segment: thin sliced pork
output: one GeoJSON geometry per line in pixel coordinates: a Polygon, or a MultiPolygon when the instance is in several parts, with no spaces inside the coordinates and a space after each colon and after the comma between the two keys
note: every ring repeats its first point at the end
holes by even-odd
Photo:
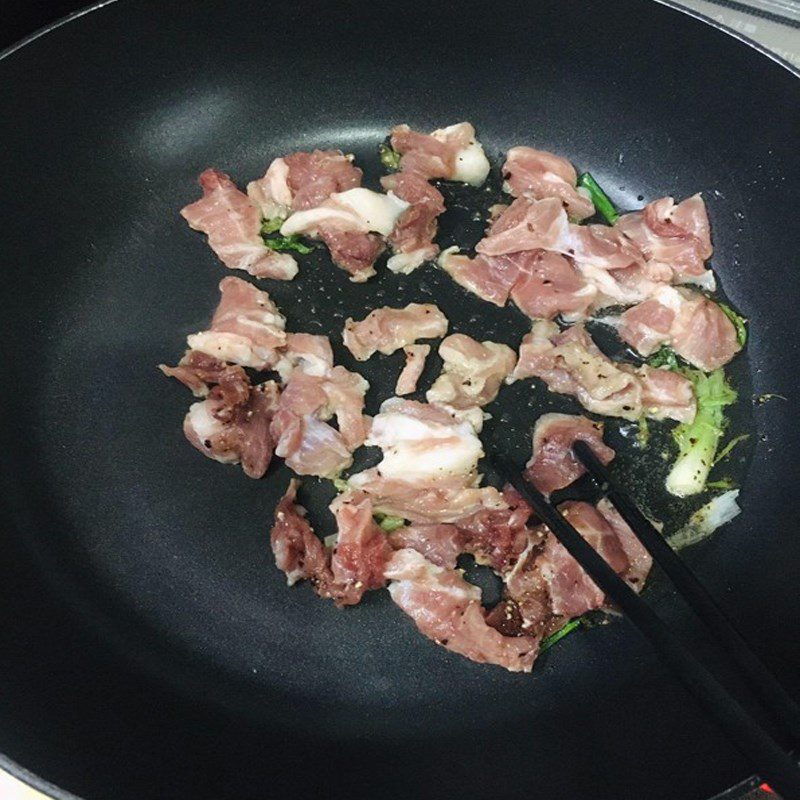
{"type": "MultiPolygon", "coordinates": [[[[532,537],[528,548],[506,576],[506,596],[519,630],[546,633],[561,626],[566,620],[607,605],[605,596],[545,525],[541,526],[537,538],[532,537]]],[[[595,508],[588,503],[570,501],[559,506],[559,510],[616,572],[638,591],[642,588],[652,563],[650,556],[610,503],[604,499],[595,508]]]]}
{"type": "Polygon", "coordinates": [[[353,164],[353,155],[345,155],[341,150],[315,150],[311,152],[295,152],[281,159],[286,165],[285,183],[291,197],[290,202],[292,210],[301,211],[319,206],[333,194],[343,192],[360,186],[363,172],[353,164]]]}
{"type": "Polygon", "coordinates": [[[241,463],[244,473],[252,478],[259,478],[264,475],[272,458],[274,443],[270,429],[271,422],[278,405],[279,388],[273,381],[269,381],[251,388],[248,382],[243,384],[235,402],[231,402],[231,397],[220,385],[213,388],[206,399],[191,405],[184,421],[184,433],[189,442],[206,456],[219,462],[232,464],[241,463]]]}
{"type": "Polygon", "coordinates": [[[384,247],[381,236],[390,236],[401,215],[409,208],[409,204],[392,193],[382,194],[359,186],[331,194],[319,204],[293,213],[281,226],[281,234],[285,236],[301,234],[323,240],[328,246],[335,263],[350,273],[353,281],[362,282],[375,274],[373,263],[384,247]]]}
{"type": "Polygon", "coordinates": [[[418,551],[431,561],[440,566],[454,567],[459,553],[469,553],[473,555],[477,563],[490,567],[499,574],[504,574],[517,560],[525,549],[530,538],[537,531],[527,526],[533,511],[512,486],[505,486],[502,495],[506,507],[497,509],[483,509],[450,523],[428,524],[416,524],[402,528],[389,536],[394,548],[409,547],[418,551]]]}
{"type": "Polygon", "coordinates": [[[298,268],[295,259],[288,254],[276,252],[267,247],[260,235],[261,213],[248,196],[239,190],[227,175],[214,169],[206,169],[198,179],[203,190],[203,198],[181,209],[181,214],[193,229],[207,234],[209,245],[225,265],[232,269],[241,269],[256,277],[290,280],[297,274],[298,268]]]}
{"type": "Polygon", "coordinates": [[[457,247],[451,247],[442,252],[438,260],[438,266],[450,275],[456,283],[482,299],[501,307],[505,306],[511,290],[528,263],[538,259],[538,251],[522,252],[490,257],[479,254],[474,258],[459,253],[457,247]]]}
{"type": "MultiPolygon", "coordinates": [[[[511,290],[511,298],[520,310],[532,319],[552,319],[559,315],[573,320],[582,318],[593,304],[597,293],[596,287],[582,275],[568,259],[557,253],[538,249],[533,259],[528,259],[517,280],[511,290]]],[[[519,253],[517,257],[528,254],[519,253]]]]}
{"type": "Polygon", "coordinates": [[[244,398],[244,393],[248,390],[249,380],[241,367],[228,364],[206,354],[188,349],[180,362],[174,368],[160,363],[159,368],[166,376],[176,378],[192,391],[195,397],[207,397],[211,386],[217,385],[221,387],[221,391],[227,395],[232,404],[244,398]]]}
{"type": "Polygon", "coordinates": [[[478,186],[483,184],[491,168],[482,147],[476,138],[473,126],[467,121],[426,134],[414,131],[405,124],[396,126],[391,133],[391,147],[402,156],[399,169],[404,172],[414,172],[427,179],[444,179],[463,182],[478,186]]]}
{"type": "Polygon", "coordinates": [[[596,508],[613,530],[628,560],[628,566],[621,575],[636,591],[641,591],[652,566],[652,557],[633,531],[624,520],[608,498],[603,498],[598,503],[596,508]]]}
{"type": "Polygon", "coordinates": [[[286,345],[281,351],[279,360],[275,366],[283,381],[288,381],[293,371],[297,369],[306,374],[319,377],[325,376],[333,367],[333,352],[328,337],[304,333],[288,333],[286,337],[286,345]]]}
{"type": "Polygon", "coordinates": [[[658,369],[645,365],[634,371],[640,380],[642,388],[642,403],[645,416],[652,419],[670,419],[682,422],[691,422],[696,414],[696,399],[691,381],[679,373],[664,369],[658,369]]]}
{"type": "Polygon", "coordinates": [[[220,360],[260,370],[271,368],[280,358],[279,349],[286,345],[285,319],[271,300],[268,293],[239,278],[230,276],[222,279],[219,285],[221,298],[213,316],[209,329],[186,337],[190,349],[220,360]]]}
{"type": "Polygon", "coordinates": [[[452,569],[456,568],[457,558],[464,550],[467,538],[467,534],[451,523],[438,523],[428,524],[420,523],[403,527],[389,534],[388,539],[394,549],[410,548],[420,553],[429,561],[438,566],[452,569]]]}
{"type": "Polygon", "coordinates": [[[436,305],[412,303],[403,308],[382,307],[371,311],[365,319],[358,321],[348,318],[343,333],[343,342],[358,361],[365,361],[376,352],[388,355],[420,339],[437,338],[442,336],[447,332],[448,320],[436,305]]]}
{"type": "Polygon", "coordinates": [[[311,415],[301,416],[288,409],[280,409],[275,414],[271,422],[270,431],[276,443],[275,453],[285,459],[288,466],[300,475],[315,475],[321,477],[334,477],[352,464],[352,456],[340,433],[328,424],[311,415]]]}
{"type": "Polygon", "coordinates": [[[559,200],[548,198],[538,201],[532,201],[525,197],[519,197],[511,204],[492,225],[487,236],[476,245],[476,252],[486,256],[497,256],[526,251],[540,249],[561,253],[569,253],[572,246],[569,223],[566,212],[559,200]]]}
{"type": "Polygon", "coordinates": [[[704,264],[713,254],[708,217],[704,202],[699,193],[677,204],[672,197],[666,197],[648,204],[644,210],[623,215],[616,223],[616,227],[640,248],[649,262],[672,270],[674,283],[696,283],[709,290],[716,288],[713,274],[704,264]]]}
{"type": "Polygon", "coordinates": [[[584,408],[598,414],[636,420],[643,416],[684,420],[693,418],[695,410],[694,398],[688,379],[674,373],[655,386],[661,375],[654,377],[646,370],[637,370],[629,365],[615,363],[599,350],[583,326],[579,323],[562,332],[553,323],[542,321],[534,323],[531,333],[525,336],[520,347],[519,360],[510,381],[533,376],[542,379],[551,391],[575,396],[584,408]],[[647,380],[651,401],[654,391],[667,388],[667,380],[673,394],[670,402],[648,406],[644,404],[645,390],[643,384],[647,380]],[[685,402],[678,402],[681,397],[685,402]]]}
{"type": "Polygon", "coordinates": [[[289,586],[304,578],[310,580],[316,593],[323,598],[333,599],[338,607],[357,604],[367,590],[380,588],[385,585],[384,572],[392,551],[384,533],[374,522],[369,501],[362,497],[349,494],[338,496],[329,507],[337,522],[336,546],[328,549],[314,532],[306,517],[306,510],[295,501],[299,481],[292,479],[286,493],[278,505],[270,539],[277,566],[286,574],[289,586]]]}
{"type": "Polygon", "coordinates": [[[553,322],[535,322],[531,332],[524,337],[517,366],[511,380],[534,376],[544,380],[550,391],[575,396],[584,408],[595,413],[635,420],[642,414],[641,387],[636,378],[619,368],[597,348],[582,325],[578,324],[561,333],[553,322]]]}
{"type": "Polygon", "coordinates": [[[549,413],[541,416],[536,422],[533,432],[532,456],[526,465],[526,478],[540,491],[546,495],[570,485],[587,471],[571,450],[576,441],[586,442],[601,462],[607,465],[614,457],[615,451],[603,443],[603,423],[594,422],[585,417],[556,413],[549,413]]]}
{"type": "Polygon", "coordinates": [[[478,486],[477,462],[483,454],[482,446],[471,423],[455,419],[445,410],[433,405],[395,398],[383,402],[379,414],[374,417],[366,444],[382,448],[384,458],[377,466],[350,477],[350,486],[365,491],[372,499],[376,510],[418,522],[447,522],[462,518],[485,508],[505,508],[505,503],[495,488],[478,486]]]}
{"type": "Polygon", "coordinates": [[[495,399],[503,382],[514,369],[517,356],[509,346],[488,341],[479,342],[464,334],[452,334],[441,342],[438,352],[443,361],[443,370],[425,396],[429,403],[434,403],[458,410],[484,406],[495,399]]]}
{"type": "Polygon", "coordinates": [[[337,536],[331,559],[331,569],[336,589],[334,595],[338,605],[352,605],[359,602],[366,591],[383,587],[386,582],[384,572],[392,553],[392,549],[384,533],[374,521],[371,502],[366,496],[356,493],[346,492],[335,499],[330,507],[337,524],[337,536]]]}
{"type": "Polygon", "coordinates": [[[726,364],[741,350],[736,329],[732,322],[718,305],[701,294],[690,290],[664,287],[648,300],[625,311],[620,318],[619,334],[622,339],[633,347],[642,355],[647,356],[665,344],[693,365],[708,372],[726,364]]]}
{"type": "Polygon", "coordinates": [[[326,477],[334,476],[352,463],[352,452],[364,442],[367,431],[367,421],[363,415],[364,397],[369,385],[362,377],[339,366],[327,369],[323,375],[311,374],[296,368],[290,375],[271,426],[272,434],[277,442],[276,453],[285,458],[288,465],[299,474],[326,477]],[[335,415],[337,419],[338,431],[326,422],[335,415]]]}
{"type": "Polygon", "coordinates": [[[595,208],[587,191],[576,187],[577,181],[577,174],[571,163],[565,159],[548,152],[524,146],[519,146],[509,149],[502,171],[505,182],[503,188],[515,197],[528,196],[534,199],[554,198],[562,202],[570,218],[580,221],[594,215],[595,208]]]}
{"type": "Polygon", "coordinates": [[[341,230],[337,227],[324,225],[320,227],[317,233],[318,238],[325,243],[335,264],[350,274],[350,280],[356,283],[364,282],[377,273],[374,268],[375,261],[385,248],[382,238],[373,233],[364,233],[359,231],[341,230]]]}
{"type": "Polygon", "coordinates": [[[390,580],[389,591],[394,602],[413,619],[421,633],[448,649],[479,663],[497,664],[511,671],[530,671],[538,651],[539,638],[520,636],[507,637],[487,624],[484,611],[480,603],[481,593],[478,588],[466,582],[458,571],[437,566],[413,549],[402,549],[393,554],[386,571],[386,577],[390,580]]]}
{"type": "Polygon", "coordinates": [[[395,389],[395,393],[398,397],[410,394],[416,391],[418,380],[424,369],[426,360],[429,354],[431,349],[430,345],[425,344],[419,345],[414,344],[404,347],[406,362],[398,378],[395,389]]]}
{"type": "Polygon", "coordinates": [[[594,303],[597,293],[596,287],[580,273],[568,259],[558,253],[540,249],[525,250],[494,256],[479,254],[474,258],[458,253],[456,248],[449,248],[440,255],[438,263],[458,284],[479,297],[500,307],[504,306],[510,296],[521,311],[532,319],[541,318],[552,319],[560,314],[571,319],[581,318],[594,303]]]}
{"type": "Polygon", "coordinates": [[[388,238],[394,255],[388,259],[387,265],[390,270],[397,273],[408,274],[426,261],[435,260],[440,248],[433,241],[438,229],[437,218],[445,211],[444,196],[422,176],[415,172],[404,171],[383,177],[380,182],[385,189],[409,204],[408,208],[399,216],[388,238]]]}
{"type": "Polygon", "coordinates": [[[286,574],[287,582],[290,587],[300,580],[310,579],[316,586],[328,584],[332,579],[330,568],[330,556],[322,542],[315,534],[306,517],[306,509],[297,503],[296,496],[300,481],[296,479],[291,479],[286,493],[276,506],[275,519],[270,536],[271,546],[278,568],[286,574]]]}
{"type": "Polygon", "coordinates": [[[288,183],[289,171],[289,166],[285,158],[277,158],[272,161],[265,174],[262,178],[249,183],[247,187],[247,194],[251,201],[260,209],[262,217],[267,220],[278,219],[284,219],[291,211],[293,199],[293,193],[288,183]]]}
{"type": "Polygon", "coordinates": [[[491,567],[497,574],[504,574],[519,559],[531,537],[536,535],[536,530],[529,527],[528,523],[534,511],[512,486],[505,485],[502,494],[506,507],[501,509],[484,509],[456,521],[455,524],[465,538],[464,550],[473,555],[477,563],[491,567]]]}
{"type": "MultiPolygon", "coordinates": [[[[572,248],[571,255],[579,267],[589,267],[611,271],[625,269],[635,266],[644,266],[645,259],[643,254],[636,244],[623,235],[620,229],[600,224],[584,225],[571,224],[570,235],[572,248]]],[[[664,279],[669,282],[672,273],[666,271],[664,279]]]]}

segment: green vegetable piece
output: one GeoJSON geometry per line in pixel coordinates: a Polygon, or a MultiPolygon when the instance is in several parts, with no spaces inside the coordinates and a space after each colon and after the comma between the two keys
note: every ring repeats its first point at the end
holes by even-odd
{"type": "Polygon", "coordinates": [[[706,484],[706,488],[710,490],[728,490],[736,488],[736,484],[731,477],[727,477],[713,481],[708,481],[706,484]]]}
{"type": "Polygon", "coordinates": [[[349,484],[347,480],[342,478],[333,478],[332,482],[336,490],[341,493],[345,491],[349,488],[349,484]]]}
{"type": "Polygon", "coordinates": [[[748,334],[746,324],[746,320],[736,312],[729,306],[722,303],[718,303],[721,309],[733,324],[736,330],[738,344],[743,348],[746,343],[748,334]]]}
{"type": "Polygon", "coordinates": [[[302,242],[297,234],[288,236],[278,236],[264,239],[265,245],[271,249],[277,251],[295,251],[302,254],[307,254],[313,251],[314,248],[307,245],[302,242]]]}
{"type": "Polygon", "coordinates": [[[544,652],[570,633],[580,627],[583,623],[582,616],[568,622],[561,628],[543,639],[540,644],[539,652],[540,654],[544,652]]]}
{"type": "Polygon", "coordinates": [[[405,520],[402,518],[391,516],[384,516],[378,524],[380,528],[386,533],[390,533],[405,526],[405,520]]]}
{"type": "Polygon", "coordinates": [[[578,186],[587,189],[595,207],[608,224],[613,225],[620,216],[611,201],[590,173],[587,172],[582,174],[578,180],[578,186]]]}
{"type": "Polygon", "coordinates": [[[275,217],[275,218],[263,220],[261,227],[261,235],[265,236],[278,231],[284,222],[284,219],[280,217],[275,217]]]}
{"type": "Polygon", "coordinates": [[[401,157],[401,154],[397,152],[387,144],[381,144],[379,147],[380,159],[383,165],[388,168],[395,170],[399,169],[401,157]]]}
{"type": "Polygon", "coordinates": [[[657,351],[647,358],[646,363],[650,366],[656,368],[666,368],[674,371],[679,369],[680,365],[678,361],[677,356],[671,348],[663,344],[657,351]]]}
{"type": "Polygon", "coordinates": [[[716,456],[713,463],[715,465],[727,456],[728,456],[735,446],[742,442],[747,440],[751,436],[748,434],[741,434],[730,441],[716,456]]]}
{"type": "Polygon", "coordinates": [[[648,443],[650,434],[648,421],[646,417],[642,416],[638,421],[638,427],[636,437],[637,443],[640,448],[645,448],[648,443]]]}
{"type": "Polygon", "coordinates": [[[673,435],[679,449],[679,454],[666,480],[666,488],[670,493],[679,497],[686,497],[701,492],[705,486],[725,425],[724,408],[736,401],[737,393],[728,385],[722,368],[707,375],[700,370],[682,369],[681,373],[693,382],[697,403],[697,412],[693,422],[681,424],[674,429],[673,435]]]}

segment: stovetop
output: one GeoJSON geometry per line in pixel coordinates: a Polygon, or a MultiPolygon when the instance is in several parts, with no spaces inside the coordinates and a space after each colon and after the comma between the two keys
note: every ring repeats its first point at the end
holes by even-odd
{"type": "Polygon", "coordinates": [[[675,0],[675,2],[691,11],[697,12],[751,40],[795,67],[800,69],[800,0],[675,0]]]}

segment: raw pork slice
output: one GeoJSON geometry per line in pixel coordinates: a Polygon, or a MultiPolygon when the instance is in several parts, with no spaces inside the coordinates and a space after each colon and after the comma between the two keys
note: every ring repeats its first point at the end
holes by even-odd
{"type": "Polygon", "coordinates": [[[495,221],[489,231],[487,236],[476,245],[476,252],[486,256],[496,256],[525,251],[540,249],[568,254],[572,246],[568,219],[561,202],[553,198],[548,198],[538,201],[532,201],[525,197],[519,197],[495,221]]]}
{"type": "Polygon", "coordinates": [[[414,131],[405,124],[396,126],[391,133],[391,144],[393,149],[402,155],[399,168],[404,172],[414,172],[427,179],[444,179],[463,182],[478,186],[483,184],[491,168],[482,147],[475,137],[474,127],[466,121],[446,128],[437,130],[428,135],[414,131]]]}
{"type": "Polygon", "coordinates": [[[612,528],[619,541],[628,561],[628,566],[621,575],[636,591],[641,591],[652,566],[652,556],[618,512],[608,498],[602,498],[596,507],[598,511],[612,528]]]}
{"type": "Polygon", "coordinates": [[[575,441],[585,441],[601,462],[607,465],[614,457],[615,451],[603,443],[603,423],[590,421],[587,417],[555,413],[549,413],[541,416],[536,422],[533,433],[533,450],[531,458],[526,466],[526,478],[542,493],[547,494],[570,485],[587,471],[571,451],[575,441]]]}
{"type": "Polygon", "coordinates": [[[488,508],[480,510],[451,523],[415,524],[400,529],[392,533],[389,538],[394,548],[411,547],[439,566],[455,567],[457,556],[461,553],[468,553],[474,556],[477,563],[490,567],[498,574],[502,575],[515,563],[525,549],[531,536],[537,531],[527,526],[533,511],[513,487],[507,485],[501,494],[507,507],[494,509],[488,508]]]}
{"type": "Polygon", "coordinates": [[[300,481],[292,478],[286,493],[277,505],[274,522],[270,537],[277,567],[286,574],[287,582],[290,587],[300,580],[310,580],[316,585],[327,585],[332,579],[330,568],[330,555],[326,550],[322,542],[315,534],[306,517],[306,510],[295,500],[300,481]]]}
{"type": "Polygon", "coordinates": [[[219,285],[221,297],[209,329],[186,337],[189,348],[217,359],[260,370],[268,369],[275,365],[280,356],[278,350],[286,344],[285,319],[271,300],[268,293],[239,278],[230,276],[222,279],[219,285]]]}
{"type": "Polygon", "coordinates": [[[337,497],[330,507],[337,524],[336,544],[332,549],[324,546],[305,517],[305,509],[296,503],[296,493],[300,481],[292,480],[286,493],[278,505],[270,539],[277,566],[286,574],[289,586],[305,578],[311,581],[317,594],[324,598],[333,599],[339,607],[357,604],[367,590],[379,588],[386,584],[384,572],[392,551],[384,533],[374,522],[369,501],[363,497],[347,494],[337,497]]]}
{"type": "Polygon", "coordinates": [[[504,508],[506,504],[497,490],[491,487],[480,487],[476,464],[483,454],[481,443],[470,422],[456,420],[445,410],[436,406],[392,397],[383,403],[379,414],[374,418],[366,444],[382,448],[384,458],[377,466],[351,476],[350,485],[367,493],[378,511],[418,522],[446,522],[462,518],[485,508],[504,508]]]}
{"type": "Polygon", "coordinates": [[[451,523],[420,523],[405,526],[389,534],[388,538],[393,548],[398,550],[408,548],[415,550],[421,554],[429,561],[437,566],[454,569],[457,562],[457,558],[464,550],[467,538],[467,534],[451,523]]]}
{"type": "Polygon", "coordinates": [[[595,413],[635,420],[641,416],[641,387],[636,378],[619,368],[596,347],[582,325],[576,325],[561,333],[554,323],[542,321],[535,323],[530,334],[524,338],[520,348],[520,358],[511,379],[535,376],[543,380],[551,391],[575,396],[586,409],[595,413]]]}
{"type": "Polygon", "coordinates": [[[435,260],[440,248],[432,242],[437,232],[437,217],[445,211],[444,198],[440,191],[416,172],[405,171],[382,177],[381,185],[410,206],[401,214],[388,238],[394,254],[387,262],[388,268],[394,272],[408,274],[426,261],[435,260]]]}
{"type": "Polygon", "coordinates": [[[568,259],[557,253],[538,249],[533,259],[529,259],[511,290],[511,299],[524,314],[532,319],[552,319],[559,315],[574,320],[584,317],[588,308],[593,305],[597,292],[596,287],[583,276],[568,259]]]}
{"type": "MultiPolygon", "coordinates": [[[[571,224],[570,229],[572,248],[571,255],[579,267],[588,267],[610,271],[625,269],[636,266],[644,267],[645,259],[643,254],[636,244],[623,235],[621,229],[600,224],[582,225],[571,224]]],[[[672,273],[666,272],[665,279],[668,283],[672,273]]]]}
{"type": "Polygon", "coordinates": [[[348,318],[343,333],[343,342],[358,361],[365,361],[376,352],[388,355],[405,346],[413,343],[419,339],[438,338],[447,332],[448,320],[436,305],[412,303],[403,308],[382,307],[371,311],[365,319],[358,321],[348,318]]]}
{"type": "Polygon", "coordinates": [[[359,168],[354,165],[352,155],[346,155],[340,150],[315,151],[311,152],[295,152],[283,158],[286,167],[285,184],[291,196],[290,203],[292,210],[297,211],[318,207],[333,194],[360,187],[363,173],[359,168]]]}
{"type": "Polygon", "coordinates": [[[727,363],[741,350],[736,329],[732,322],[718,305],[701,294],[687,289],[663,287],[650,299],[625,311],[620,317],[619,336],[644,356],[650,355],[663,344],[670,346],[676,353],[695,366],[709,372],[727,363]]]}
{"type": "Polygon", "coordinates": [[[672,197],[666,197],[648,204],[644,210],[623,215],[616,223],[616,227],[640,248],[649,262],[671,269],[674,283],[695,283],[710,291],[716,287],[713,273],[706,269],[705,263],[713,254],[708,217],[704,202],[699,193],[677,204],[672,197]]]}
{"type": "Polygon", "coordinates": [[[438,266],[450,275],[456,283],[482,299],[501,307],[505,306],[512,288],[518,279],[521,272],[526,271],[528,264],[538,260],[539,251],[529,251],[489,257],[479,254],[474,258],[459,253],[457,247],[451,247],[442,252],[438,260],[438,266]]]}
{"type": "Polygon", "coordinates": [[[584,408],[598,414],[636,420],[644,415],[658,419],[669,418],[682,421],[693,419],[695,411],[694,397],[689,380],[675,372],[668,376],[654,373],[668,372],[647,368],[638,370],[629,365],[615,363],[601,352],[594,343],[582,324],[577,324],[561,333],[554,323],[539,320],[523,340],[517,365],[509,381],[533,376],[542,379],[551,391],[575,396],[584,408]],[[657,395],[669,389],[669,401],[665,396],[655,402],[657,395]]]}
{"type": "Polygon", "coordinates": [[[394,602],[413,619],[421,633],[448,649],[479,663],[497,664],[511,671],[530,671],[538,651],[539,638],[524,636],[504,636],[497,630],[487,624],[484,611],[480,603],[481,593],[478,588],[466,582],[458,571],[434,565],[414,549],[401,549],[393,554],[386,571],[386,577],[390,580],[389,591],[394,602]]]}
{"type": "Polygon", "coordinates": [[[220,386],[222,392],[226,394],[232,404],[243,398],[243,391],[248,391],[249,381],[242,367],[228,364],[206,354],[188,349],[180,362],[174,368],[160,363],[159,368],[166,376],[175,378],[189,388],[196,397],[206,397],[214,384],[220,386]]]}
{"type": "Polygon", "coordinates": [[[486,341],[481,343],[464,334],[452,334],[444,339],[439,346],[439,354],[443,361],[443,371],[426,394],[427,401],[459,410],[483,406],[495,399],[504,380],[513,370],[516,363],[516,353],[507,345],[486,341]]]}
{"type": "Polygon", "coordinates": [[[587,191],[576,187],[578,175],[570,162],[549,152],[523,146],[510,148],[502,170],[505,181],[504,189],[514,196],[529,196],[535,199],[554,198],[562,202],[571,218],[577,221],[593,216],[595,209],[587,191]]]}
{"type": "Polygon", "coordinates": [[[241,463],[245,474],[253,478],[260,478],[265,474],[273,453],[274,443],[270,430],[270,425],[278,405],[279,388],[273,381],[269,381],[251,388],[248,382],[242,384],[239,394],[235,401],[219,385],[213,388],[206,399],[192,405],[184,420],[184,434],[191,444],[208,457],[223,463],[241,463]]]}
{"type": "Polygon", "coordinates": [[[526,547],[530,537],[535,535],[536,531],[528,526],[534,511],[511,485],[505,485],[502,494],[506,507],[501,509],[484,509],[456,521],[455,524],[465,538],[464,550],[473,555],[477,563],[491,567],[497,574],[504,574],[519,558],[526,547]]]}
{"type": "Polygon", "coordinates": [[[288,184],[289,166],[284,158],[277,158],[272,161],[263,178],[250,182],[247,187],[247,194],[250,199],[260,210],[263,218],[268,220],[283,219],[290,213],[293,200],[293,193],[288,184]]]}
{"type": "Polygon", "coordinates": [[[231,269],[241,269],[256,277],[261,277],[290,280],[297,274],[298,268],[295,259],[288,254],[276,252],[267,247],[260,235],[261,213],[248,196],[239,190],[227,175],[214,169],[206,169],[199,178],[204,197],[182,209],[181,214],[192,228],[206,234],[210,246],[224,264],[231,269]]]}
{"type": "Polygon", "coordinates": [[[425,366],[426,359],[429,354],[431,349],[430,345],[425,344],[419,345],[414,344],[403,347],[406,359],[406,363],[398,378],[395,389],[395,394],[398,396],[408,395],[416,391],[418,380],[425,366]]]}
{"type": "Polygon", "coordinates": [[[364,396],[369,384],[359,375],[337,365],[322,375],[313,375],[297,369],[292,372],[283,393],[271,426],[272,434],[276,441],[276,453],[285,458],[288,465],[298,474],[328,477],[336,475],[352,463],[352,452],[365,441],[367,430],[367,422],[363,415],[364,396]],[[338,430],[326,423],[334,414],[337,418],[338,430]]]}
{"type": "Polygon", "coordinates": [[[336,589],[336,598],[339,605],[350,605],[358,603],[366,591],[383,587],[386,582],[384,574],[392,549],[384,533],[374,521],[371,502],[367,497],[358,493],[345,492],[335,499],[330,507],[337,524],[337,536],[331,559],[331,569],[336,589]]]}
{"type": "Polygon", "coordinates": [[[304,333],[288,333],[286,337],[286,345],[281,351],[279,360],[275,366],[283,381],[288,381],[293,371],[297,369],[306,374],[318,377],[322,377],[328,374],[333,367],[333,352],[328,337],[304,333]]]}
{"type": "MultiPolygon", "coordinates": [[[[568,619],[605,606],[605,595],[545,526],[541,526],[536,537],[531,537],[529,546],[506,576],[506,597],[513,625],[506,624],[506,629],[545,633],[558,628],[568,619]]],[[[605,498],[595,508],[588,503],[570,501],[559,506],[559,510],[582,535],[633,588],[640,591],[649,572],[651,559],[631,530],[605,498]]]]}
{"type": "Polygon", "coordinates": [[[335,263],[350,273],[353,282],[362,282],[375,274],[373,263],[384,248],[382,236],[390,236],[401,215],[409,208],[410,204],[391,193],[384,194],[360,187],[355,187],[342,192],[333,193],[318,205],[294,212],[281,226],[281,234],[285,236],[301,234],[324,241],[328,246],[335,263]]]}

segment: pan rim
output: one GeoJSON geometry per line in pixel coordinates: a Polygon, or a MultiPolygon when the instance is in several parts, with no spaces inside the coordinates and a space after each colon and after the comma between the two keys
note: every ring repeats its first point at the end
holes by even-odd
{"type": "Polygon", "coordinates": [[[117,2],[117,0],[100,0],[99,2],[79,9],[50,23],[38,29],[0,51],[0,62],[26,46],[68,23],[87,15],[90,13],[117,2]]]}
{"type": "Polygon", "coordinates": [[[57,786],[29,770],[0,751],[0,768],[12,777],[51,800],[83,800],[85,799],[57,786]]]}
{"type": "MultiPolygon", "coordinates": [[[[649,0],[702,22],[748,46],[786,70],[796,77],[800,78],[800,66],[796,66],[753,39],[723,24],[703,13],[679,4],[673,0],[649,0]]],[[[37,40],[65,25],[91,13],[116,3],[119,0],[101,0],[96,3],[77,10],[46,25],[0,51],[0,62],[37,40]]]]}
{"type": "MultiPolygon", "coordinates": [[[[796,66],[753,39],[719,22],[713,18],[701,12],[686,7],[672,0],[652,0],[652,1],[705,23],[750,47],[785,69],[795,77],[800,78],[800,66],[796,66]]],[[[114,0],[107,0],[107,2],[114,2],[114,0]]]]}
{"type": "MultiPolygon", "coordinates": [[[[654,2],[706,24],[753,49],[787,71],[795,77],[800,78],[800,67],[796,66],[749,37],[700,12],[681,5],[673,0],[654,0],[654,2]]],[[[59,787],[26,768],[0,751],[0,768],[24,784],[54,800],[84,800],[81,796],[59,787]]],[[[4,61],[19,51],[65,25],[113,4],[118,0],[101,0],[62,17],[40,28],[0,51],[0,62],[4,61]]],[[[753,784],[756,779],[749,778],[732,788],[753,784]]]]}

